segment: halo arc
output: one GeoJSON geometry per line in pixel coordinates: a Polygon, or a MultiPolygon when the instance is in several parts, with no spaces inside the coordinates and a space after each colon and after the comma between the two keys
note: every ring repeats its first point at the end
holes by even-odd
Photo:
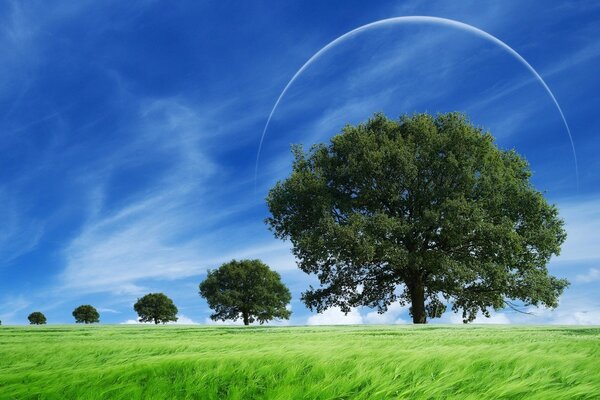
{"type": "Polygon", "coordinates": [[[574,161],[577,189],[579,189],[579,178],[577,157],[574,143],[570,129],[561,107],[553,93],[549,87],[540,75],[518,52],[501,40],[485,31],[468,24],[455,20],[445,18],[429,16],[403,16],[379,20],[356,28],[338,37],[323,47],[307,60],[297,71],[288,82],[278,97],[270,112],[262,132],[258,148],[255,164],[254,184],[256,189],[256,185],[260,156],[267,130],[276,111],[283,98],[291,86],[305,70],[329,50],[346,40],[372,29],[384,26],[404,24],[428,24],[439,25],[458,29],[475,35],[501,47],[528,70],[542,86],[551,99],[560,115],[569,139],[574,161]]]}

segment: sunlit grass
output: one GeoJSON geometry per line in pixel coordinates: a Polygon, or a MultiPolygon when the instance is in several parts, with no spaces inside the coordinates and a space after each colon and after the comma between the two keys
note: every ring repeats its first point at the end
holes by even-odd
{"type": "Polygon", "coordinates": [[[11,327],[1,326],[0,331],[0,399],[50,398],[55,399],[149,399],[187,398],[192,399],[376,399],[396,398],[417,399],[600,399],[600,328],[443,326],[327,327],[270,327],[266,328],[153,326],[84,326],[11,327]]]}

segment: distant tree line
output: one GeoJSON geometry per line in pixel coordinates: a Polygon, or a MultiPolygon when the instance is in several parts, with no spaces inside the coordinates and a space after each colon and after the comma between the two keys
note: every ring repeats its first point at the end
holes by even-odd
{"type": "MultiPolygon", "coordinates": [[[[291,298],[290,292],[282,282],[279,274],[271,269],[260,260],[232,260],[213,271],[209,270],[206,279],[199,285],[200,295],[206,299],[210,308],[216,311],[210,317],[214,320],[236,320],[241,319],[246,326],[256,321],[262,324],[276,318],[289,319],[291,312],[288,308],[291,298]]],[[[163,324],[177,321],[178,309],[171,298],[162,293],[149,293],[137,300],[133,307],[138,316],[138,322],[152,322],[156,324],[163,324]]],[[[96,308],[91,305],[79,305],[72,313],[76,323],[92,324],[100,322],[100,315],[96,308]]],[[[42,312],[36,311],[27,316],[30,324],[36,325],[46,324],[47,320],[42,312]]]]}

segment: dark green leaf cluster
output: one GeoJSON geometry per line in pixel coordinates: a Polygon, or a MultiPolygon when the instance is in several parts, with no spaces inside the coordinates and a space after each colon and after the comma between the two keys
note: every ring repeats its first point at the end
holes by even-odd
{"type": "Polygon", "coordinates": [[[28,319],[31,325],[39,325],[46,324],[46,318],[44,314],[38,311],[29,314],[28,319]]]}
{"type": "Polygon", "coordinates": [[[75,319],[76,323],[83,323],[87,324],[92,323],[98,323],[100,316],[97,310],[93,306],[89,305],[83,305],[76,307],[72,314],[75,319]]]}
{"type": "Polygon", "coordinates": [[[290,292],[281,281],[280,275],[259,260],[234,260],[224,264],[218,269],[208,272],[207,278],[199,285],[200,295],[206,299],[209,307],[215,311],[210,317],[214,320],[233,320],[242,319],[245,325],[257,321],[261,324],[275,318],[288,319],[292,313],[286,308],[291,299],[290,292]]]}
{"type": "Polygon", "coordinates": [[[294,159],[292,175],[275,185],[266,199],[272,216],[265,220],[277,237],[291,240],[300,268],[307,273],[316,274],[321,284],[319,288],[311,288],[302,296],[309,308],[319,311],[337,305],[345,311],[357,306],[376,307],[382,313],[394,301],[410,305],[414,322],[426,322],[427,317],[439,317],[449,302],[455,311],[462,311],[464,322],[473,320],[478,311],[488,314],[490,308],[503,308],[507,299],[519,300],[526,304],[554,307],[567,282],[549,275],[546,266],[552,255],[558,254],[566,234],[556,207],[549,204],[530,182],[531,173],[527,162],[514,151],[498,149],[491,134],[471,124],[462,113],[449,113],[435,116],[424,114],[402,117],[395,122],[378,113],[366,123],[355,126],[347,126],[327,144],[315,145],[306,154],[300,146],[293,146],[294,159]]]}
{"type": "Polygon", "coordinates": [[[154,322],[155,324],[164,323],[172,321],[177,321],[177,316],[178,310],[171,299],[162,293],[150,293],[138,299],[134,306],[134,310],[138,313],[140,322],[154,322]]]}

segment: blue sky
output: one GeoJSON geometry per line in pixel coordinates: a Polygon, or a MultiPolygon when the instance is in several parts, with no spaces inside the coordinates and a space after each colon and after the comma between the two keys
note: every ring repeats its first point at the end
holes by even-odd
{"type": "MultiPolygon", "coordinates": [[[[196,292],[207,270],[233,258],[261,258],[280,273],[293,294],[291,323],[400,323],[408,321],[407,309],[395,305],[384,316],[367,309],[357,309],[345,316],[335,309],[312,315],[299,300],[300,293],[315,280],[297,269],[287,243],[276,240],[262,222],[268,213],[263,200],[270,186],[290,173],[290,143],[324,142],[345,124],[362,121],[379,110],[394,118],[404,113],[466,111],[474,123],[490,130],[503,148],[514,148],[531,162],[535,183],[560,210],[569,234],[562,252],[549,266],[551,273],[572,281],[556,310],[537,309],[530,316],[502,310],[476,322],[600,324],[600,139],[597,115],[600,105],[600,41],[600,6],[590,2],[505,1],[309,2],[170,2],[148,1],[114,2],[0,2],[0,266],[0,318],[4,324],[23,324],[31,310],[44,311],[50,323],[72,323],[71,311],[79,304],[90,303],[99,309],[103,323],[120,323],[135,320],[132,304],[143,294],[160,290],[174,299],[182,322],[207,323],[210,310],[196,292]],[[436,24],[402,24],[374,29],[357,35],[326,52],[294,82],[278,107],[265,137],[255,182],[255,162],[262,129],[274,103],[292,75],[318,50],[347,31],[377,20],[407,15],[426,15],[459,20],[492,34],[520,53],[542,76],[560,103],[573,135],[579,167],[579,189],[568,135],[558,112],[544,88],[524,66],[498,46],[471,33],[436,24]]],[[[461,318],[447,314],[437,322],[457,322],[461,318]]]]}

